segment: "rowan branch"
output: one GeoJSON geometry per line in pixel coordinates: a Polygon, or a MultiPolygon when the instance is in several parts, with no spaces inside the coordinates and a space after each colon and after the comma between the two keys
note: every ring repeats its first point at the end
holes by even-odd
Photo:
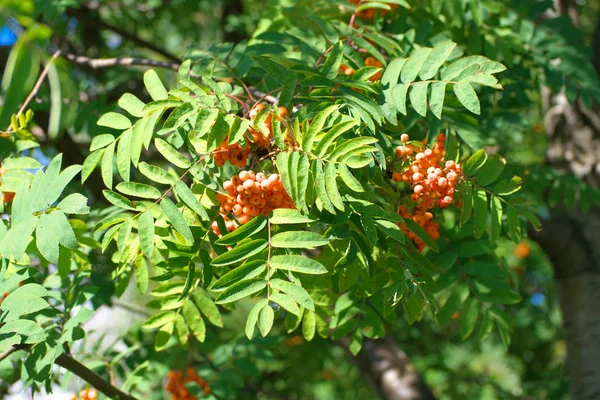
{"type": "MultiPolygon", "coordinates": [[[[67,354],[64,353],[55,360],[55,364],[69,371],[85,381],[109,398],[115,398],[121,400],[137,400],[136,398],[122,391],[101,376],[67,354]]],[[[20,350],[30,350],[31,346],[29,345],[16,345],[0,356],[0,361],[2,361],[13,353],[20,350]]]]}
{"type": "Polygon", "coordinates": [[[79,56],[72,54],[67,54],[66,57],[69,61],[82,65],[86,65],[94,69],[111,67],[116,66],[142,66],[153,67],[169,69],[177,72],[181,64],[178,62],[162,61],[158,60],[146,59],[129,57],[117,58],[94,58],[83,56],[79,56]]]}

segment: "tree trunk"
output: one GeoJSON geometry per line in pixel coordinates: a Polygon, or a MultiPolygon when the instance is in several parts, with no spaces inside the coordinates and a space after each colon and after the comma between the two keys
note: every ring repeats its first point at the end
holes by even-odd
{"type": "Polygon", "coordinates": [[[387,337],[383,339],[366,339],[363,343],[362,350],[355,356],[355,360],[363,376],[380,396],[383,400],[435,400],[434,396],[406,355],[391,338],[387,337]]]}
{"type": "MultiPolygon", "coordinates": [[[[543,224],[541,232],[534,235],[552,262],[559,291],[564,333],[567,344],[567,367],[570,378],[570,390],[573,399],[600,399],[600,393],[600,279],[600,211],[596,208],[586,212],[577,208],[567,209],[558,207],[550,210],[550,216],[543,224]]],[[[563,92],[555,95],[545,90],[544,99],[546,130],[549,137],[547,156],[548,164],[563,172],[572,173],[591,185],[598,186],[600,171],[600,114],[597,107],[589,111],[580,103],[569,104],[563,92]]],[[[555,8],[559,14],[569,16],[577,26],[578,21],[576,6],[570,0],[555,0],[555,8]]],[[[593,61],[598,72],[600,64],[600,31],[595,33],[593,61]]]]}

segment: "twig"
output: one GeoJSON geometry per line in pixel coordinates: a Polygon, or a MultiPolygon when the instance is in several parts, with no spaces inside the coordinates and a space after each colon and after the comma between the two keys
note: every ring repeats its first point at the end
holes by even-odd
{"type": "MultiPolygon", "coordinates": [[[[61,51],[57,50],[52,56],[48,62],[46,66],[40,75],[34,87],[18,111],[16,115],[17,119],[23,112],[38,92],[45,78],[49,71],[49,69],[55,59],[60,55],[61,51]]],[[[7,128],[6,132],[11,132],[12,128],[12,124],[9,124],[8,128],[7,128]]]]}

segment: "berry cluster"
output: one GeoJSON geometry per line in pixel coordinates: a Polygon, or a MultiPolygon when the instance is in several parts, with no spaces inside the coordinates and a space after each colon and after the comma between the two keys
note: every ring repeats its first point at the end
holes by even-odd
{"type": "MultiPolygon", "coordinates": [[[[228,215],[233,214],[240,224],[245,224],[253,217],[260,215],[268,215],[273,209],[280,208],[296,208],[291,198],[285,190],[281,178],[278,174],[272,174],[267,177],[263,172],[256,173],[252,171],[241,171],[238,176],[234,176],[229,180],[224,182],[223,186],[228,194],[218,194],[217,199],[220,204],[220,212],[226,220],[228,231],[234,230],[237,226],[235,222],[227,219],[228,215]]],[[[218,235],[220,235],[216,221],[212,226],[213,231],[218,235]]]]}
{"type": "MultiPolygon", "coordinates": [[[[239,143],[233,144],[228,144],[228,135],[219,146],[213,152],[215,163],[218,167],[223,166],[227,160],[232,165],[242,168],[246,166],[248,155],[253,151],[248,143],[243,148],[239,143]]],[[[269,114],[263,123],[269,132],[267,136],[255,129],[249,127],[248,132],[251,137],[252,142],[256,144],[257,148],[268,148],[273,137],[272,128],[272,114],[269,114]]],[[[252,121],[260,111],[266,106],[262,103],[256,105],[248,114],[252,121]]],[[[280,121],[288,116],[288,110],[284,107],[279,107],[277,117],[280,121]]]]}
{"type": "MultiPolygon", "coordinates": [[[[375,17],[377,9],[375,8],[370,8],[357,12],[357,16],[364,19],[371,20],[375,17]]],[[[356,4],[358,5],[363,3],[365,1],[361,0],[348,0],[349,3],[356,4]]],[[[399,5],[395,4],[387,4],[389,5],[391,9],[395,9],[399,5]]],[[[383,16],[389,11],[387,10],[381,9],[380,11],[382,16],[383,16]]]]}
{"type": "Polygon", "coordinates": [[[168,374],[168,381],[165,388],[171,395],[171,400],[195,400],[198,398],[191,394],[186,387],[185,384],[191,382],[196,382],[203,390],[203,395],[209,394],[211,391],[207,382],[200,377],[192,367],[187,367],[185,375],[180,371],[170,371],[168,374]]]}
{"type": "Polygon", "coordinates": [[[85,389],[81,391],[80,390],[79,397],[75,394],[71,394],[69,398],[69,400],[96,400],[98,397],[98,393],[95,389],[91,389],[87,390],[85,389]]]}
{"type": "MultiPolygon", "coordinates": [[[[392,179],[397,182],[405,182],[411,185],[413,192],[410,197],[415,206],[411,215],[405,206],[401,206],[399,212],[403,218],[410,218],[424,228],[433,239],[437,239],[439,235],[439,224],[433,220],[433,214],[427,210],[437,207],[445,208],[454,203],[455,185],[462,175],[462,166],[451,160],[445,161],[445,135],[439,134],[432,149],[428,148],[418,151],[413,144],[409,144],[409,138],[408,134],[401,134],[402,145],[396,148],[396,154],[404,163],[403,172],[393,172],[392,179]]],[[[413,241],[419,250],[424,247],[424,243],[405,227],[401,227],[413,241]]]]}

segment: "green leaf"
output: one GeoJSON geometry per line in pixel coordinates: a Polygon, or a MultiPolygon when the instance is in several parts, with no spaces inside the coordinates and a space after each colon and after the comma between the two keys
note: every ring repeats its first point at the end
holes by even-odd
{"type": "Polygon", "coordinates": [[[135,182],[121,182],[116,186],[116,190],[127,195],[137,197],[149,199],[157,199],[161,197],[160,191],[154,187],[149,185],[135,182]]]}
{"type": "Polygon", "coordinates": [[[504,169],[506,162],[499,156],[495,155],[487,157],[487,160],[483,166],[482,166],[477,175],[477,182],[482,186],[487,186],[493,183],[500,176],[504,169]]]}
{"type": "Polygon", "coordinates": [[[331,202],[335,207],[341,211],[345,210],[344,204],[341,196],[338,190],[336,179],[337,171],[334,163],[327,163],[325,170],[324,178],[325,182],[325,187],[328,196],[331,202]]]}
{"type": "Polygon", "coordinates": [[[424,63],[420,70],[419,75],[422,80],[428,80],[434,77],[442,65],[448,58],[456,46],[456,43],[449,41],[444,41],[436,44],[424,63]]]}
{"type": "Polygon", "coordinates": [[[101,164],[101,175],[104,183],[107,188],[112,189],[113,180],[114,158],[115,143],[114,142],[108,146],[104,151],[101,164]]]}
{"type": "Polygon", "coordinates": [[[277,255],[272,257],[271,258],[270,263],[271,267],[281,270],[285,270],[307,274],[316,275],[327,273],[327,269],[322,264],[317,261],[301,255],[277,255]]]}
{"type": "Polygon", "coordinates": [[[428,57],[431,53],[433,49],[431,48],[423,47],[413,52],[410,57],[405,64],[401,72],[401,81],[406,84],[414,82],[421,69],[424,65],[428,57]]]}
{"type": "Polygon", "coordinates": [[[313,160],[311,168],[312,170],[312,174],[315,180],[315,187],[317,194],[318,198],[322,203],[324,208],[331,213],[334,214],[336,213],[335,209],[329,198],[326,187],[325,178],[321,164],[320,160],[313,160]]]}
{"type": "Polygon", "coordinates": [[[270,281],[271,288],[278,290],[285,293],[306,309],[313,311],[315,310],[313,301],[307,291],[303,288],[292,283],[276,278],[270,281]]]}
{"type": "Polygon", "coordinates": [[[135,265],[135,269],[134,271],[135,275],[136,285],[140,294],[145,294],[148,288],[149,279],[148,272],[148,267],[143,257],[139,257],[136,261],[135,265]]]}
{"type": "Polygon", "coordinates": [[[498,304],[516,304],[522,301],[522,297],[518,292],[510,290],[504,291],[498,291],[496,290],[485,293],[479,293],[478,297],[481,301],[493,303],[498,304]]]}
{"type": "Polygon", "coordinates": [[[206,328],[204,320],[201,316],[199,311],[192,301],[188,300],[184,304],[182,308],[182,314],[190,330],[196,339],[200,342],[204,342],[206,334],[206,328]]]}
{"type": "Polygon", "coordinates": [[[0,337],[5,337],[9,334],[14,333],[22,337],[20,343],[25,344],[31,344],[40,342],[45,340],[45,335],[43,329],[37,324],[34,321],[21,319],[19,320],[12,321],[0,327],[0,337]]]}
{"type": "Polygon", "coordinates": [[[316,330],[316,324],[315,311],[308,310],[304,312],[302,323],[302,332],[303,336],[306,341],[310,341],[314,338],[316,330]]]}
{"type": "Polygon", "coordinates": [[[381,79],[381,83],[383,87],[390,88],[397,84],[399,79],[400,73],[403,67],[407,60],[408,59],[402,58],[396,58],[390,62],[385,69],[381,79]]]}
{"type": "Polygon", "coordinates": [[[157,73],[153,70],[147,70],[144,74],[143,78],[144,84],[148,92],[153,100],[164,100],[168,98],[168,93],[160,79],[157,73]]]}
{"type": "Polygon", "coordinates": [[[269,218],[269,222],[274,225],[293,224],[306,224],[316,221],[310,218],[306,215],[303,215],[299,210],[289,209],[285,209],[282,208],[273,210],[269,218]]]}
{"type": "Polygon", "coordinates": [[[164,311],[166,312],[161,312],[152,316],[146,320],[142,326],[143,329],[155,329],[173,321],[176,317],[177,313],[170,311],[164,311]]]}
{"type": "Polygon", "coordinates": [[[274,313],[273,309],[269,306],[264,306],[261,310],[259,314],[258,321],[258,325],[260,332],[263,337],[266,337],[270,331],[273,325],[274,317],[274,313]]]}
{"type": "Polygon", "coordinates": [[[339,105],[331,105],[318,113],[312,121],[306,134],[303,138],[302,145],[302,149],[307,152],[311,152],[316,135],[321,132],[329,116],[335,111],[339,108],[339,105]]]}
{"type": "Polygon", "coordinates": [[[362,347],[363,339],[363,335],[361,331],[357,330],[352,333],[352,334],[350,338],[349,347],[350,352],[354,355],[356,356],[360,351],[362,347]]]}
{"type": "Polygon", "coordinates": [[[261,299],[255,304],[250,313],[246,322],[245,329],[245,333],[247,338],[251,340],[254,334],[255,327],[258,321],[259,315],[261,311],[264,307],[268,307],[268,299],[261,299]]]}
{"type": "Polygon", "coordinates": [[[264,261],[260,260],[247,262],[240,266],[226,273],[210,286],[212,291],[220,291],[231,285],[233,283],[243,280],[254,278],[263,273],[266,269],[266,265],[264,261]]]}
{"type": "Polygon", "coordinates": [[[145,162],[139,162],[138,167],[139,171],[145,176],[152,181],[158,183],[171,185],[175,184],[176,178],[171,175],[166,171],[162,168],[152,165],[148,164],[145,162]]]}
{"type": "Polygon", "coordinates": [[[395,102],[397,111],[403,114],[403,115],[407,115],[406,99],[409,87],[409,84],[399,84],[392,87],[392,92],[391,92],[393,99],[395,102]]]}
{"type": "Polygon", "coordinates": [[[119,130],[123,130],[127,129],[131,127],[131,122],[125,115],[113,112],[108,112],[100,117],[98,121],[97,120],[97,125],[119,130]]]}
{"type": "Polygon", "coordinates": [[[465,163],[463,171],[466,176],[472,176],[476,174],[483,166],[487,160],[487,155],[483,149],[481,149],[470,156],[465,163]]]}
{"type": "Polygon", "coordinates": [[[266,288],[267,282],[263,279],[257,278],[255,279],[243,280],[232,285],[219,294],[216,300],[216,304],[225,304],[233,302],[252,295],[266,288]]]}
{"type": "Polygon", "coordinates": [[[308,156],[302,152],[299,157],[297,172],[298,192],[297,199],[293,200],[297,204],[299,208],[307,212],[308,210],[306,203],[306,196],[308,187],[310,172],[310,162],[308,156]]]}
{"type": "Polygon", "coordinates": [[[233,231],[223,236],[215,242],[218,244],[223,245],[233,245],[247,238],[252,236],[257,233],[263,231],[267,223],[267,219],[262,216],[257,216],[244,225],[242,225],[233,231]]]}
{"type": "Polygon", "coordinates": [[[361,193],[365,191],[360,183],[348,169],[345,164],[339,164],[337,168],[340,175],[346,186],[352,190],[361,193]]]}
{"type": "Polygon", "coordinates": [[[193,235],[189,227],[187,222],[176,205],[167,197],[163,197],[160,203],[162,209],[165,215],[175,230],[183,236],[188,242],[193,243],[194,239],[193,235]]]}
{"type": "Polygon", "coordinates": [[[230,126],[227,119],[220,112],[216,117],[214,124],[210,130],[209,135],[207,139],[207,150],[212,151],[216,149],[224,140],[230,131],[230,126]]]}
{"type": "Polygon", "coordinates": [[[149,258],[151,257],[153,252],[154,246],[154,219],[151,212],[149,210],[142,213],[139,218],[138,225],[138,234],[139,236],[141,249],[145,256],[149,258]]]}
{"type": "Polygon", "coordinates": [[[400,243],[405,243],[405,238],[404,234],[397,224],[386,220],[374,220],[374,222],[379,230],[380,230],[386,235],[400,243]]]}
{"type": "Polygon", "coordinates": [[[462,340],[464,340],[471,335],[477,322],[479,315],[480,308],[480,304],[477,299],[473,298],[467,302],[461,315],[460,320],[460,335],[462,340]]]}
{"type": "Polygon", "coordinates": [[[519,219],[517,211],[514,207],[509,205],[506,209],[507,216],[507,220],[509,232],[511,239],[516,243],[521,242],[521,228],[519,219]]]}
{"type": "Polygon", "coordinates": [[[502,223],[502,214],[503,210],[501,200],[496,196],[491,196],[491,207],[490,211],[491,219],[490,240],[493,244],[497,241],[500,236],[502,223]]]}
{"type": "Polygon", "coordinates": [[[333,79],[337,76],[343,57],[343,41],[339,41],[333,45],[329,54],[326,59],[321,72],[325,76],[329,79],[333,79]]]}
{"type": "Polygon", "coordinates": [[[267,241],[263,239],[257,239],[246,243],[241,244],[219,256],[212,260],[211,265],[216,266],[223,266],[233,264],[243,260],[257,254],[267,247],[267,241]]]}
{"type": "Polygon", "coordinates": [[[124,209],[136,211],[136,209],[131,201],[125,197],[117,193],[110,190],[102,190],[103,194],[108,201],[112,204],[116,206],[124,209]]]}
{"type": "Polygon", "coordinates": [[[116,161],[119,174],[124,181],[129,181],[130,177],[130,170],[131,148],[130,142],[131,140],[132,130],[128,129],[121,134],[117,148],[117,156],[116,161]]]}
{"type": "Polygon", "coordinates": [[[11,293],[6,297],[2,303],[2,310],[5,312],[3,322],[6,323],[16,320],[25,315],[32,314],[50,307],[48,303],[40,297],[39,293],[27,293],[26,291],[18,290],[22,288],[31,289],[32,287],[25,285],[11,293]]]}
{"type": "Polygon", "coordinates": [[[297,84],[297,78],[298,80],[297,74],[293,73],[286,76],[283,80],[282,85],[282,89],[279,98],[279,105],[283,106],[287,106],[293,99],[295,92],[297,84]]]}
{"type": "Polygon", "coordinates": [[[488,337],[492,330],[494,321],[492,316],[489,310],[484,312],[482,323],[480,327],[479,336],[479,340],[482,341],[488,337]]]}
{"type": "Polygon", "coordinates": [[[208,320],[215,326],[219,327],[223,327],[223,322],[222,317],[218,309],[213,300],[210,296],[204,289],[199,288],[192,293],[192,297],[196,305],[208,320]]]}
{"type": "Polygon", "coordinates": [[[454,288],[450,296],[446,301],[440,311],[438,315],[438,320],[441,327],[445,326],[451,319],[465,301],[469,295],[469,291],[467,285],[462,284],[454,288]]]}
{"type": "Polygon", "coordinates": [[[314,232],[306,231],[288,231],[286,232],[282,232],[277,234],[271,238],[271,243],[272,247],[289,248],[305,248],[305,249],[323,246],[329,243],[329,241],[319,234],[314,232]]]}
{"type": "Polygon", "coordinates": [[[292,298],[284,294],[280,293],[271,294],[270,299],[273,302],[278,304],[284,309],[289,312],[297,316],[301,316],[301,312],[296,303],[292,298]]]}
{"type": "Polygon", "coordinates": [[[346,132],[353,128],[357,125],[357,120],[352,120],[350,121],[340,122],[334,126],[324,135],[315,148],[314,153],[319,157],[323,157],[332,143],[341,135],[346,132]]]}
{"type": "Polygon", "coordinates": [[[143,109],[145,104],[138,98],[134,95],[129,93],[124,93],[118,101],[119,108],[120,107],[131,115],[138,118],[142,118],[144,116],[143,109]]]}
{"type": "Polygon", "coordinates": [[[58,263],[59,253],[59,243],[56,230],[55,232],[56,227],[50,214],[42,214],[39,218],[36,230],[36,245],[42,256],[51,263],[56,264],[58,263]]]}
{"type": "Polygon", "coordinates": [[[55,210],[51,214],[45,214],[50,216],[49,223],[53,225],[53,229],[55,230],[58,241],[61,245],[67,248],[72,249],[77,249],[77,239],[74,230],[66,216],[63,212],[59,210],[55,210]]]}
{"type": "Polygon", "coordinates": [[[196,196],[191,190],[183,181],[179,180],[175,185],[174,189],[176,194],[182,202],[204,220],[206,221],[210,220],[210,219],[204,208],[196,196]]]}
{"type": "MultiPolygon", "coordinates": [[[[357,155],[355,151],[360,148],[364,147],[370,144],[377,143],[378,139],[371,137],[359,137],[343,141],[343,143],[337,146],[331,153],[328,158],[332,163],[339,159],[344,162],[346,157],[345,156],[349,154],[353,155],[357,155]]],[[[372,148],[366,148],[369,149],[364,152],[370,151],[372,148]]]]}
{"type": "Polygon", "coordinates": [[[81,194],[77,193],[74,193],[69,195],[59,202],[56,208],[63,211],[66,214],[88,214],[90,210],[89,206],[87,206],[87,198],[81,194]]]}
{"type": "Polygon", "coordinates": [[[487,222],[487,195],[485,191],[480,189],[476,193],[474,197],[474,234],[475,238],[479,239],[481,237],[485,230],[487,222]]]}
{"type": "Polygon", "coordinates": [[[157,149],[165,159],[175,166],[185,169],[190,167],[191,163],[188,159],[164,140],[160,138],[155,138],[155,145],[157,149]]]}
{"type": "Polygon", "coordinates": [[[429,106],[432,112],[436,118],[441,119],[445,95],[445,91],[447,83],[445,82],[433,82],[431,85],[431,91],[429,101],[429,106]]]}
{"type": "Polygon", "coordinates": [[[418,82],[412,85],[412,88],[409,94],[409,97],[411,104],[417,113],[424,117],[426,116],[427,110],[427,90],[430,83],[426,81],[424,82],[418,82]]]}
{"type": "Polygon", "coordinates": [[[512,194],[520,190],[522,183],[522,178],[516,176],[507,181],[501,181],[497,183],[494,187],[493,192],[498,195],[504,196],[512,194]]]}
{"type": "Polygon", "coordinates": [[[470,111],[475,114],[480,115],[480,105],[479,100],[477,94],[470,83],[466,82],[462,82],[457,84],[453,85],[453,90],[461,104],[470,111]]]}
{"type": "Polygon", "coordinates": [[[436,242],[432,238],[424,229],[411,219],[404,219],[403,223],[405,224],[407,228],[411,231],[418,237],[428,246],[435,252],[439,252],[439,248],[436,242]]]}
{"type": "Polygon", "coordinates": [[[475,191],[473,187],[468,187],[465,196],[461,213],[460,222],[461,226],[465,225],[471,217],[473,208],[474,200],[474,195],[475,191]]]}

